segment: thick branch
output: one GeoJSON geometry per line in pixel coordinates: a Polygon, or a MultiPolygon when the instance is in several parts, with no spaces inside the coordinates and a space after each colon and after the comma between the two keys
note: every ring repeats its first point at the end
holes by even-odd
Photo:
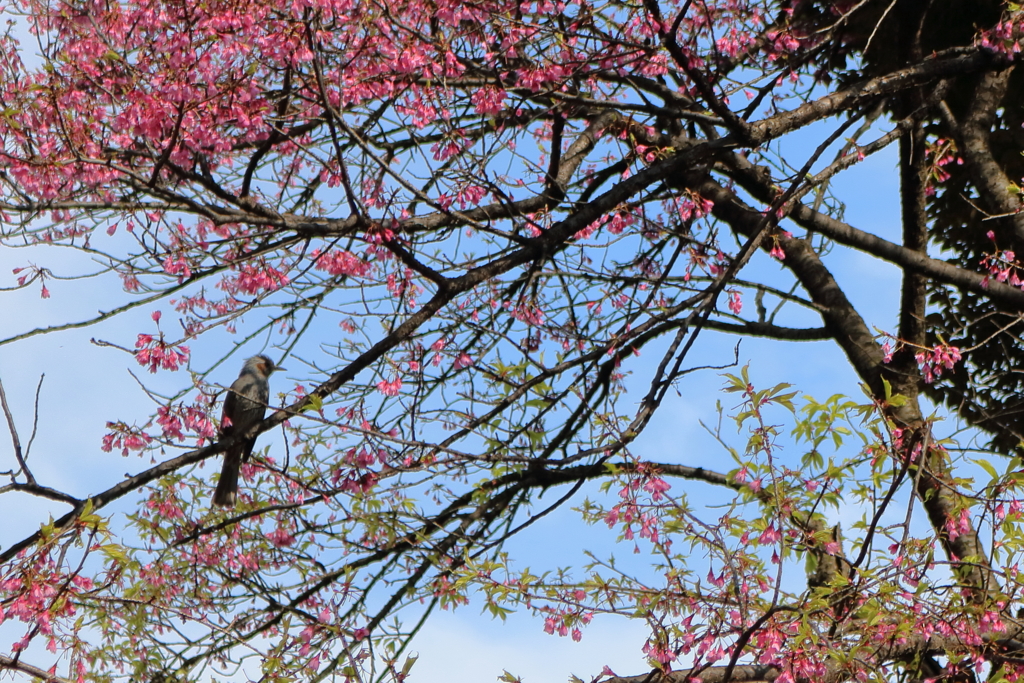
{"type": "Polygon", "coordinates": [[[729,323],[710,319],[703,325],[709,329],[745,336],[756,336],[791,341],[819,341],[832,339],[832,334],[825,327],[807,328],[794,328],[779,326],[768,322],[748,321],[741,324],[729,323]]]}
{"type": "Polygon", "coordinates": [[[15,658],[12,658],[5,655],[0,655],[0,670],[15,671],[30,676],[35,679],[39,679],[45,683],[71,683],[70,679],[55,675],[39,667],[24,663],[15,658]]]}
{"type": "Polygon", "coordinates": [[[828,95],[789,111],[752,124],[749,129],[753,144],[760,144],[820,119],[842,112],[855,110],[864,103],[914,87],[924,85],[949,76],[991,69],[1002,70],[1011,64],[1005,57],[979,48],[973,48],[965,54],[932,58],[911,66],[828,95]]]}
{"type": "MultiPolygon", "coordinates": [[[[889,241],[816,211],[803,204],[794,204],[788,217],[802,227],[820,233],[841,244],[855,248],[893,263],[911,271],[926,275],[938,282],[981,295],[1011,310],[1024,311],[1024,291],[1001,282],[992,280],[985,274],[960,268],[944,261],[931,258],[925,254],[889,241]]],[[[738,155],[730,155],[727,163],[731,169],[730,176],[759,201],[769,202],[776,194],[767,171],[738,155]]]]}
{"type": "Polygon", "coordinates": [[[961,145],[969,173],[989,209],[998,214],[1011,214],[1009,222],[1018,240],[1024,241],[1024,214],[1019,213],[1022,206],[1010,189],[1013,185],[995,158],[989,145],[989,138],[997,111],[1003,100],[1010,80],[1011,70],[985,73],[979,80],[975,90],[970,110],[959,128],[961,145]]]}
{"type": "MultiPolygon", "coordinates": [[[[899,145],[900,157],[900,198],[904,248],[927,257],[928,233],[928,224],[925,189],[928,171],[926,164],[926,135],[922,124],[916,121],[914,127],[901,136],[899,145]]],[[[925,275],[910,269],[904,269],[901,295],[898,337],[909,344],[898,349],[889,365],[890,378],[896,391],[909,398],[917,398],[922,382],[915,356],[916,351],[926,343],[925,313],[928,281],[925,275]]]]}

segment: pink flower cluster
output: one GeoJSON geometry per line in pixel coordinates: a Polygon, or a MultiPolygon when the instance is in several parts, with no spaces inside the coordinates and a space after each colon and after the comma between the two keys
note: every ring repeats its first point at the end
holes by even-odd
{"type": "Polygon", "coordinates": [[[244,263],[238,266],[236,274],[225,278],[218,284],[219,288],[231,294],[243,293],[251,296],[264,292],[270,292],[275,291],[289,284],[289,276],[282,270],[263,262],[257,263],[244,263]]]}
{"type": "Polygon", "coordinates": [[[200,445],[207,439],[213,439],[217,433],[215,421],[210,418],[208,408],[195,405],[182,405],[178,406],[162,406],[158,408],[157,422],[161,427],[164,438],[177,441],[185,441],[185,431],[198,436],[200,445]]]}
{"type": "Polygon", "coordinates": [[[729,293],[728,307],[734,314],[738,315],[741,313],[743,305],[742,300],[742,296],[740,292],[736,290],[731,290],[729,293]]]}
{"type": "MultiPolygon", "coordinates": [[[[570,627],[566,620],[557,616],[546,616],[544,626],[544,632],[553,635],[557,632],[559,636],[564,637],[570,634],[570,627]]],[[[571,634],[572,640],[579,642],[582,638],[582,632],[580,628],[571,628],[571,634]]]]}
{"type": "Polygon", "coordinates": [[[926,157],[931,163],[930,177],[926,191],[929,196],[934,196],[936,192],[935,184],[944,182],[949,179],[950,173],[943,168],[952,163],[963,165],[963,159],[957,155],[955,145],[950,141],[939,137],[926,151],[926,157]]]}
{"type": "Polygon", "coordinates": [[[961,509],[958,514],[949,516],[945,523],[945,529],[948,535],[950,541],[957,539],[959,536],[970,533],[973,528],[971,521],[969,509],[961,509]]]}
{"type": "Polygon", "coordinates": [[[369,275],[372,269],[372,265],[364,262],[349,251],[341,250],[332,250],[324,253],[316,249],[311,255],[315,262],[315,269],[328,272],[332,275],[339,276],[365,277],[369,275]]]}
{"type": "Polygon", "coordinates": [[[701,218],[710,214],[714,206],[714,202],[695,193],[691,192],[688,196],[679,201],[679,215],[681,220],[686,221],[696,218],[701,218]]]}
{"type": "Polygon", "coordinates": [[[351,471],[343,473],[339,470],[334,473],[331,482],[343,492],[355,494],[364,494],[373,489],[379,479],[379,474],[374,471],[365,472],[361,474],[351,471]]]}
{"type": "Polygon", "coordinates": [[[977,42],[982,46],[1004,54],[1012,56],[1021,51],[1021,38],[1024,33],[1024,15],[1018,11],[1009,15],[1006,20],[999,23],[993,28],[980,34],[977,42]]]}
{"type": "Polygon", "coordinates": [[[46,649],[52,653],[57,652],[57,635],[54,627],[63,619],[74,616],[76,612],[77,595],[94,589],[94,583],[89,577],[62,572],[46,552],[32,559],[33,567],[19,575],[12,573],[0,578],[0,623],[16,619],[31,626],[26,634],[12,645],[12,652],[21,653],[38,633],[48,638],[46,649]]]}
{"type": "Polygon", "coordinates": [[[930,350],[924,350],[917,353],[915,357],[922,371],[925,383],[931,383],[942,375],[943,369],[952,369],[961,358],[959,348],[941,344],[930,350]]]}
{"type": "MultiPolygon", "coordinates": [[[[1016,259],[1015,251],[1007,250],[997,250],[995,252],[982,257],[981,264],[996,281],[1007,283],[1012,286],[1024,288],[1024,282],[1018,274],[1022,266],[1016,259]]],[[[995,243],[995,235],[993,231],[989,231],[986,236],[995,243]]],[[[985,282],[987,285],[988,277],[985,282]]]]}
{"type": "Polygon", "coordinates": [[[165,259],[163,265],[165,273],[178,276],[179,283],[190,277],[192,273],[191,268],[187,260],[180,254],[169,254],[165,259]]]}
{"type": "MultiPolygon", "coordinates": [[[[915,358],[921,370],[925,383],[932,383],[942,375],[944,370],[951,370],[962,358],[960,348],[943,343],[937,345],[933,348],[922,348],[915,354],[915,358]]],[[[906,345],[902,340],[896,340],[894,345],[888,338],[882,345],[883,363],[889,363],[896,352],[906,345]]]]}
{"type": "Polygon", "coordinates": [[[280,548],[288,547],[294,544],[296,539],[292,533],[287,528],[279,527],[266,534],[267,540],[271,542],[275,547],[280,548]]]}
{"type": "Polygon", "coordinates": [[[112,431],[103,436],[101,449],[105,452],[110,452],[116,448],[122,449],[122,456],[128,456],[130,450],[141,451],[151,443],[152,438],[143,432],[122,422],[108,422],[106,426],[112,431]]]}
{"type": "Polygon", "coordinates": [[[175,371],[188,362],[190,355],[189,347],[183,345],[173,346],[166,344],[161,333],[158,339],[148,334],[139,334],[137,339],[135,356],[140,365],[147,366],[150,372],[154,373],[160,368],[175,371]]]}
{"type": "Polygon", "coordinates": [[[534,304],[524,303],[520,303],[513,308],[510,302],[505,302],[504,307],[511,311],[512,316],[517,320],[525,323],[528,325],[535,326],[543,324],[544,320],[544,314],[542,310],[534,304]]]}
{"type": "MultiPolygon", "coordinates": [[[[639,526],[639,537],[647,539],[654,545],[660,544],[667,551],[672,542],[670,538],[662,538],[660,533],[662,525],[661,518],[652,510],[653,504],[662,502],[671,487],[669,483],[641,463],[636,475],[631,476],[625,485],[619,490],[619,497],[624,500],[611,508],[603,520],[610,528],[620,523],[624,525],[623,538],[627,540],[635,540],[634,524],[639,526]],[[645,501],[641,491],[649,495],[649,499],[645,501]]],[[[635,547],[635,552],[639,552],[639,548],[635,547]]]]}
{"type": "Polygon", "coordinates": [[[424,290],[415,283],[413,270],[405,268],[401,274],[395,273],[388,273],[386,280],[386,286],[390,294],[397,299],[407,299],[410,306],[415,306],[415,297],[424,290]]]}
{"type": "Polygon", "coordinates": [[[562,637],[571,636],[572,640],[579,642],[582,638],[582,631],[580,627],[590,624],[595,614],[584,604],[587,598],[586,592],[579,588],[572,587],[559,592],[558,607],[545,606],[540,608],[541,613],[546,613],[543,629],[545,633],[562,637]]]}
{"type": "Polygon", "coordinates": [[[490,86],[475,91],[471,97],[471,102],[474,104],[476,113],[490,116],[494,116],[502,112],[507,94],[504,89],[490,86]]]}
{"type": "Polygon", "coordinates": [[[649,639],[642,648],[642,652],[655,662],[664,667],[678,658],[678,654],[671,649],[662,641],[653,639],[649,639]]]}
{"type": "Polygon", "coordinates": [[[401,377],[396,376],[389,380],[382,380],[376,384],[379,391],[386,396],[394,397],[398,395],[402,386],[402,382],[401,377]]]}
{"type": "Polygon", "coordinates": [[[600,227],[607,227],[609,232],[614,235],[620,235],[624,230],[635,222],[636,218],[624,209],[609,215],[607,214],[585,227],[575,234],[575,239],[580,240],[588,238],[594,234],[600,227]]]}

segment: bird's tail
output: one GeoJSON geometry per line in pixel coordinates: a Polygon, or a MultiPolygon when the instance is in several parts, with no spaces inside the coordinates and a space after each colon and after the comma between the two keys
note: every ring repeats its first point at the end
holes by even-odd
{"type": "Polygon", "coordinates": [[[239,470],[241,459],[240,449],[232,449],[226,452],[220,478],[212,499],[213,504],[217,506],[232,507],[236,504],[239,470]]]}

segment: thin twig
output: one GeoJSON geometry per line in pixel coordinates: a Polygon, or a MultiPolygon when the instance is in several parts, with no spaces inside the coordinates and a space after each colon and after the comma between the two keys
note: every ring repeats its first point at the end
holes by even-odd
{"type": "Polygon", "coordinates": [[[14,453],[22,472],[30,485],[36,485],[36,480],[27,465],[21,445],[14,420],[3,388],[2,381],[0,381],[0,404],[6,417],[14,448],[14,453]]]}

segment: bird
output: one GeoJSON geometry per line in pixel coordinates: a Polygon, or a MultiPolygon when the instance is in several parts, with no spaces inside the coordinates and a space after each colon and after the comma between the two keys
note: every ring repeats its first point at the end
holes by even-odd
{"type": "MultiPolygon", "coordinates": [[[[277,366],[268,356],[258,355],[246,360],[238,377],[229,388],[224,401],[221,434],[222,439],[238,434],[243,435],[264,418],[269,399],[269,377],[273,372],[285,369],[277,366]]],[[[249,460],[256,440],[255,436],[236,441],[226,450],[221,474],[212,501],[215,506],[233,507],[237,499],[238,477],[241,463],[249,460]]]]}

